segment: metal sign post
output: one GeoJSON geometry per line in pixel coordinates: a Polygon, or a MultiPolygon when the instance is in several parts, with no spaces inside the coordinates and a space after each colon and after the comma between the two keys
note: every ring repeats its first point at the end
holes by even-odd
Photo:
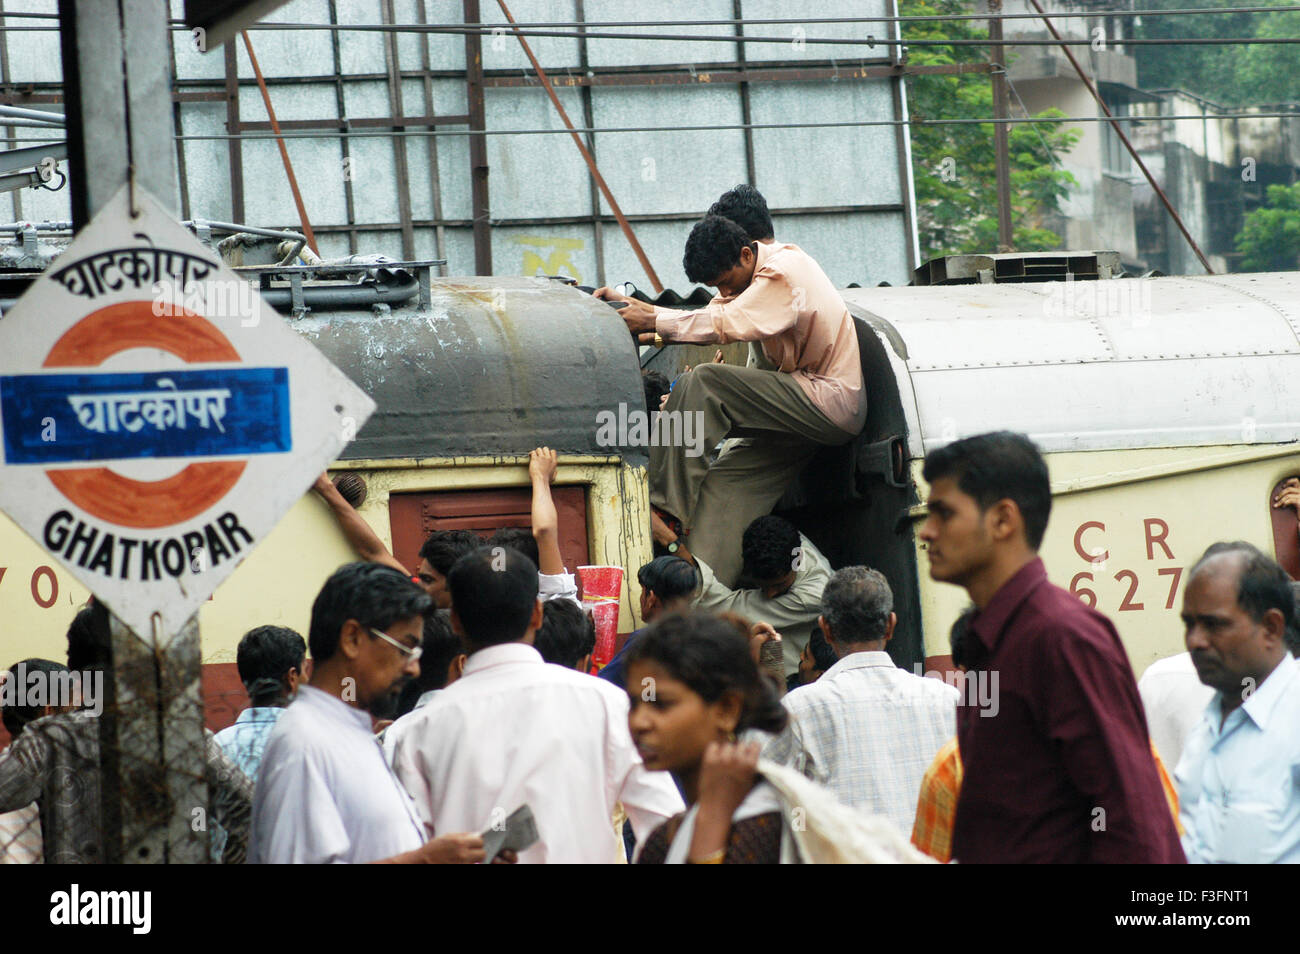
{"type": "MultiPolygon", "coordinates": [[[[171,209],[177,189],[170,90],[168,10],[167,0],[135,0],[122,4],[90,0],[60,0],[59,9],[68,137],[71,203],[74,227],[80,229],[130,180],[147,182],[171,209]]],[[[169,648],[155,656],[140,638],[114,616],[111,626],[114,664],[108,676],[106,707],[100,722],[105,860],[112,862],[202,861],[206,856],[206,838],[186,838],[169,851],[166,840],[157,838],[169,817],[182,815],[187,805],[206,809],[208,802],[203,770],[202,711],[198,701],[199,669],[197,620],[169,648]],[[193,777],[193,790],[173,804],[162,779],[193,777]],[[161,720],[164,712],[170,713],[165,732],[161,720]],[[177,706],[180,699],[193,700],[189,706],[177,706]]]]}
{"type": "Polygon", "coordinates": [[[113,661],[100,726],[105,860],[133,862],[195,862],[207,860],[208,828],[197,611],[363,425],[374,403],[280,319],[251,288],[175,220],[176,179],[165,0],[60,0],[60,12],[75,240],[4,317],[0,339],[0,508],[110,608],[113,661]]]}

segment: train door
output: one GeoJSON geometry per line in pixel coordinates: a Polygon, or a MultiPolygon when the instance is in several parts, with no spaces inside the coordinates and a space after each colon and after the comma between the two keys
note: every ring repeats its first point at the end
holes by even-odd
{"type": "MultiPolygon", "coordinates": [[[[483,489],[392,493],[389,499],[389,515],[394,555],[405,566],[413,568],[419,564],[419,548],[434,530],[470,530],[485,538],[500,527],[531,527],[531,489],[527,487],[483,489]]],[[[589,562],[586,498],[585,488],[557,486],[552,491],[558,517],[560,550],[569,571],[589,562]]]]}

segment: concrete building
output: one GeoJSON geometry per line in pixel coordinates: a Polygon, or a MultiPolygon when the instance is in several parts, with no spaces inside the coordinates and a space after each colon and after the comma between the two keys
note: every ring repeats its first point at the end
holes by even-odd
{"type": "MultiPolygon", "coordinates": [[[[1144,117],[1131,134],[1140,154],[1217,272],[1234,271],[1239,258],[1233,242],[1248,213],[1264,204],[1268,184],[1294,184],[1300,171],[1300,104],[1260,105],[1230,110],[1184,90],[1157,90],[1153,101],[1142,104],[1135,114],[1144,117]],[[1240,114],[1295,112],[1294,117],[1261,116],[1256,119],[1240,114]],[[1201,119],[1159,119],[1163,116],[1197,117],[1201,119]]],[[[1134,200],[1139,247],[1150,266],[1168,274],[1197,274],[1203,270],[1193,252],[1145,181],[1135,189],[1134,200]]]]}
{"type": "MultiPolygon", "coordinates": [[[[1061,214],[1047,217],[1044,224],[1062,237],[1062,247],[1069,249],[1102,249],[1118,251],[1127,268],[1141,270],[1145,263],[1137,240],[1133,192],[1141,178],[1118,137],[1108,123],[1084,122],[1065,125],[1081,134],[1074,150],[1061,157],[1061,164],[1078,182],[1061,205],[1061,214]]],[[[1122,42],[1132,31],[1131,17],[1096,17],[1098,11],[1117,9],[1118,3],[1086,0],[1051,0],[1042,5],[1063,38],[1090,41],[1070,48],[1116,117],[1129,115],[1135,105],[1154,98],[1137,87],[1137,62],[1122,42]]],[[[1012,86],[1011,105],[1013,115],[1033,115],[1053,107],[1072,117],[1100,117],[1104,114],[1058,45],[1008,47],[1008,77],[1012,86]]],[[[1051,34],[1040,19],[1006,19],[1003,32],[1009,40],[1052,40],[1051,34]]],[[[1033,7],[1024,0],[1006,0],[1004,14],[1034,14],[1033,7]]]]}

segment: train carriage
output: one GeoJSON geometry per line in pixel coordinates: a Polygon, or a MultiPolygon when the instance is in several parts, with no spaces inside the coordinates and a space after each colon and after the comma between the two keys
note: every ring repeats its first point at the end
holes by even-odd
{"type": "MultiPolygon", "coordinates": [[[[1043,550],[1050,577],[1114,619],[1137,671],[1182,647],[1178,610],[1186,569],[1211,541],[1240,538],[1254,542],[1300,576],[1296,514],[1270,508],[1278,483],[1300,472],[1300,361],[1300,275],[1254,275],[844,289],[857,325],[870,407],[866,428],[854,443],[820,453],[778,505],[838,566],[862,562],[881,569],[895,587],[900,623],[890,651],[901,666],[943,670],[950,665],[946,633],[966,600],[961,589],[931,581],[917,531],[924,512],[923,456],[956,437],[1002,428],[1027,432],[1048,456],[1055,504],[1043,550]]],[[[358,474],[367,492],[359,513],[409,566],[430,529],[528,525],[527,451],[544,443],[561,451],[556,495],[566,564],[605,563],[626,567],[619,630],[638,626],[635,569],[651,556],[645,448],[612,446],[601,437],[600,414],[644,402],[637,351],[614,310],[577,290],[542,278],[433,278],[425,266],[370,262],[295,288],[272,267],[250,269],[298,330],[374,398],[379,408],[332,469],[358,474]]],[[[239,635],[257,624],[278,623],[306,631],[311,601],[329,570],[353,557],[324,504],[307,494],[200,611],[209,725],[228,725],[244,701],[233,663],[239,635]]],[[[87,594],[47,553],[0,516],[0,603],[6,622],[0,667],[33,655],[62,659],[66,625],[87,594]]],[[[689,350],[670,347],[642,361],[672,370],[689,350]]]]}

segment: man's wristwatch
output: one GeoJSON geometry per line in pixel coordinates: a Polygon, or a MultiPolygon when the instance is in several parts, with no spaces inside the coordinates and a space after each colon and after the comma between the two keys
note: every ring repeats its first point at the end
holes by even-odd
{"type": "Polygon", "coordinates": [[[671,555],[676,555],[680,548],[680,544],[678,540],[674,540],[666,545],[666,552],[671,555]]]}

